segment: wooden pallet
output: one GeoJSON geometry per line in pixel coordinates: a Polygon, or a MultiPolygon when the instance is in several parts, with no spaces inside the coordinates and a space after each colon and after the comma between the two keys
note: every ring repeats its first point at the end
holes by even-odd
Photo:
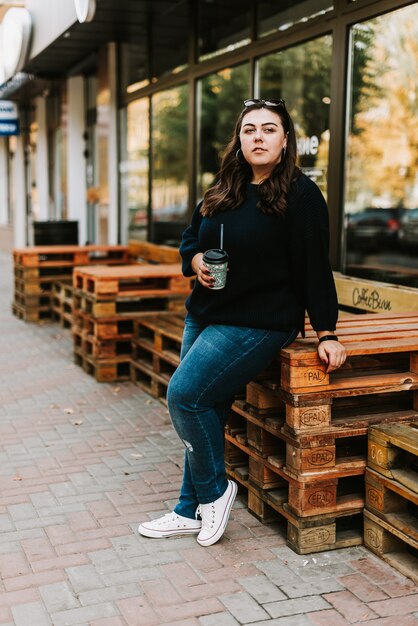
{"type": "Polygon", "coordinates": [[[84,331],[80,333],[73,329],[73,336],[74,350],[97,361],[112,359],[122,356],[131,357],[131,343],[130,339],[122,336],[111,340],[101,340],[94,337],[93,335],[89,335],[84,331]]]}
{"type": "Polygon", "coordinates": [[[56,246],[36,246],[13,250],[14,263],[26,267],[59,267],[96,264],[120,264],[129,262],[128,250],[127,246],[96,245],[83,246],[73,245],[62,246],[58,245],[56,246]]]}
{"type": "Polygon", "coordinates": [[[22,285],[31,284],[36,284],[44,282],[49,282],[63,280],[72,280],[72,276],[73,266],[43,267],[44,266],[35,267],[28,267],[18,264],[14,264],[14,275],[16,280],[24,284],[22,285]]]}
{"type": "Polygon", "coordinates": [[[96,318],[106,317],[156,313],[163,311],[170,311],[174,308],[176,311],[178,302],[180,299],[180,306],[184,307],[184,297],[169,291],[162,291],[158,294],[156,293],[148,293],[143,296],[125,296],[117,297],[112,300],[98,301],[94,296],[88,295],[78,290],[74,290],[74,310],[83,312],[96,318]]]}
{"type": "Polygon", "coordinates": [[[134,323],[137,318],[135,315],[125,316],[122,318],[119,316],[114,316],[97,319],[81,311],[74,312],[74,330],[78,332],[86,331],[88,335],[93,335],[95,338],[103,340],[115,340],[117,337],[131,339],[134,331],[134,323]]]}
{"type": "Polygon", "coordinates": [[[50,303],[50,292],[44,292],[41,294],[32,294],[22,293],[19,291],[15,290],[14,295],[14,303],[19,307],[26,309],[28,312],[35,311],[44,307],[49,307],[50,303]]]}
{"type": "Polygon", "coordinates": [[[170,377],[166,375],[158,374],[153,370],[152,366],[147,365],[144,361],[140,362],[136,361],[136,362],[131,361],[130,370],[130,376],[131,380],[140,386],[145,391],[155,398],[159,400],[164,404],[166,404],[166,393],[170,377]]]}
{"type": "Polygon", "coordinates": [[[174,358],[178,362],[180,355],[182,338],[184,327],[184,318],[176,314],[160,313],[156,315],[142,317],[135,321],[133,339],[136,344],[145,348],[154,353],[174,358]]]}
{"type": "Polygon", "coordinates": [[[12,313],[20,319],[26,322],[44,323],[52,321],[52,313],[49,305],[45,307],[41,307],[33,308],[28,309],[18,304],[14,303],[12,305],[12,313]]]}
{"type": "Polygon", "coordinates": [[[82,291],[86,294],[91,294],[103,300],[107,299],[111,300],[117,297],[133,297],[151,294],[155,297],[159,295],[167,295],[167,291],[174,295],[186,295],[190,292],[192,279],[183,276],[180,265],[176,264],[144,265],[139,264],[114,267],[94,267],[78,268],[74,271],[73,280],[74,289],[82,291]]]}
{"type": "Polygon", "coordinates": [[[97,382],[114,382],[118,381],[129,380],[130,376],[130,357],[124,356],[118,356],[111,359],[103,359],[97,360],[83,354],[82,350],[78,349],[74,351],[74,360],[76,364],[83,368],[85,372],[94,377],[97,382]]]}
{"type": "Polygon", "coordinates": [[[418,585],[418,542],[408,534],[399,530],[384,520],[365,509],[364,514],[364,542],[366,547],[403,574],[411,579],[418,585]]]}
{"type": "Polygon", "coordinates": [[[343,462],[328,472],[326,476],[302,477],[290,472],[285,465],[285,457],[278,454],[263,458],[252,449],[230,436],[227,431],[225,437],[230,443],[235,445],[250,458],[254,467],[253,472],[258,478],[252,482],[262,490],[271,489],[270,484],[276,481],[287,485],[287,503],[296,516],[302,517],[325,513],[333,514],[364,506],[363,489],[363,477],[365,469],[365,461],[345,464],[343,462]]]}
{"type": "Polygon", "coordinates": [[[275,445],[291,471],[304,475],[325,473],[344,459],[346,463],[352,462],[356,464],[358,460],[367,461],[367,434],[370,423],[395,422],[418,422],[418,411],[411,408],[400,411],[393,410],[397,405],[387,404],[385,412],[374,405],[360,407],[353,404],[348,414],[340,408],[340,414],[331,425],[319,432],[303,431],[295,435],[285,422],[283,414],[259,416],[250,411],[247,401],[235,401],[228,419],[227,432],[246,432],[248,443],[260,456],[268,457],[275,445]],[[371,413],[362,415],[365,410],[371,413]]]}
{"type": "Polygon", "coordinates": [[[346,348],[348,357],[346,362],[338,371],[327,374],[325,365],[321,363],[317,353],[317,343],[308,337],[297,340],[281,352],[281,389],[293,395],[303,395],[306,399],[311,394],[320,392],[324,398],[346,395],[355,395],[405,389],[418,389],[418,320],[409,317],[407,324],[405,318],[362,327],[353,320],[348,327],[346,319],[339,324],[337,330],[339,337],[346,348]]]}
{"type": "Polygon", "coordinates": [[[387,477],[397,481],[418,492],[418,425],[414,422],[409,424],[402,424],[382,425],[378,427],[372,427],[369,433],[368,456],[368,466],[387,477]]]}
{"type": "MultiPolygon", "coordinates": [[[[297,554],[306,554],[352,546],[361,545],[363,540],[362,520],[363,522],[362,507],[357,506],[350,510],[329,515],[324,514],[301,518],[294,515],[287,505],[287,489],[282,487],[269,490],[261,490],[249,480],[249,471],[243,460],[236,456],[234,466],[227,469],[228,475],[247,491],[247,504],[249,511],[263,523],[276,522],[286,523],[287,543],[297,554]]],[[[232,452],[228,451],[231,459],[232,452]]]]}
{"type": "Polygon", "coordinates": [[[399,530],[406,533],[418,543],[418,520],[417,516],[418,496],[418,491],[410,488],[395,480],[391,480],[367,467],[365,478],[366,484],[366,508],[374,514],[380,517],[399,530]]]}

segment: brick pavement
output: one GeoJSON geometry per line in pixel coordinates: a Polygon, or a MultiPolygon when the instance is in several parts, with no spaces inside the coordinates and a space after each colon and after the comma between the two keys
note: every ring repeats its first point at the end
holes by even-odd
{"type": "Polygon", "coordinates": [[[31,626],[156,626],[235,626],[242,624],[277,626],[418,626],[418,590],[412,583],[361,547],[300,557],[287,548],[281,526],[264,526],[248,513],[242,500],[237,500],[225,537],[211,548],[200,547],[193,537],[152,540],[137,536],[137,523],[172,509],[181,481],[182,447],[171,427],[166,408],[131,384],[99,384],[72,363],[71,335],[57,325],[36,326],[18,321],[10,312],[12,273],[9,259],[2,256],[0,278],[0,351],[0,442],[0,625],[31,626]]]}

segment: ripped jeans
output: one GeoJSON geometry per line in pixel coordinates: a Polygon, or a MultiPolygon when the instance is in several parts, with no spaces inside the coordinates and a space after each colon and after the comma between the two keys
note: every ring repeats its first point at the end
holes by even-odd
{"type": "Polygon", "coordinates": [[[185,446],[184,474],[179,501],[174,510],[177,514],[194,519],[198,505],[211,502],[222,496],[227,487],[224,459],[224,428],[227,416],[235,395],[271,362],[280,349],[291,343],[298,334],[297,330],[284,332],[223,325],[206,324],[187,314],[181,352],[181,361],[170,381],[167,393],[168,408],[174,427],[185,446]]]}

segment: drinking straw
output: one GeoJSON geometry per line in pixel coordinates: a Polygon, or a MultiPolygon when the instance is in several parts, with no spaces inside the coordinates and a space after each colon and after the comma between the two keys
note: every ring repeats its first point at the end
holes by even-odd
{"type": "Polygon", "coordinates": [[[224,224],[221,224],[220,237],[220,249],[223,250],[223,234],[224,224]]]}

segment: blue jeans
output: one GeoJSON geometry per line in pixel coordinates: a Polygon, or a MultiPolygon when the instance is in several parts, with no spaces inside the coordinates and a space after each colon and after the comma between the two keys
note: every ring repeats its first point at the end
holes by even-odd
{"type": "Polygon", "coordinates": [[[171,378],[167,393],[168,406],[173,425],[185,446],[184,474],[179,501],[174,510],[177,514],[194,519],[198,505],[211,502],[222,496],[227,487],[224,459],[224,428],[228,412],[236,394],[271,362],[280,349],[291,343],[299,333],[296,329],[290,332],[276,331],[221,325],[206,324],[188,314],[186,319],[181,352],[181,362],[171,378]]]}

